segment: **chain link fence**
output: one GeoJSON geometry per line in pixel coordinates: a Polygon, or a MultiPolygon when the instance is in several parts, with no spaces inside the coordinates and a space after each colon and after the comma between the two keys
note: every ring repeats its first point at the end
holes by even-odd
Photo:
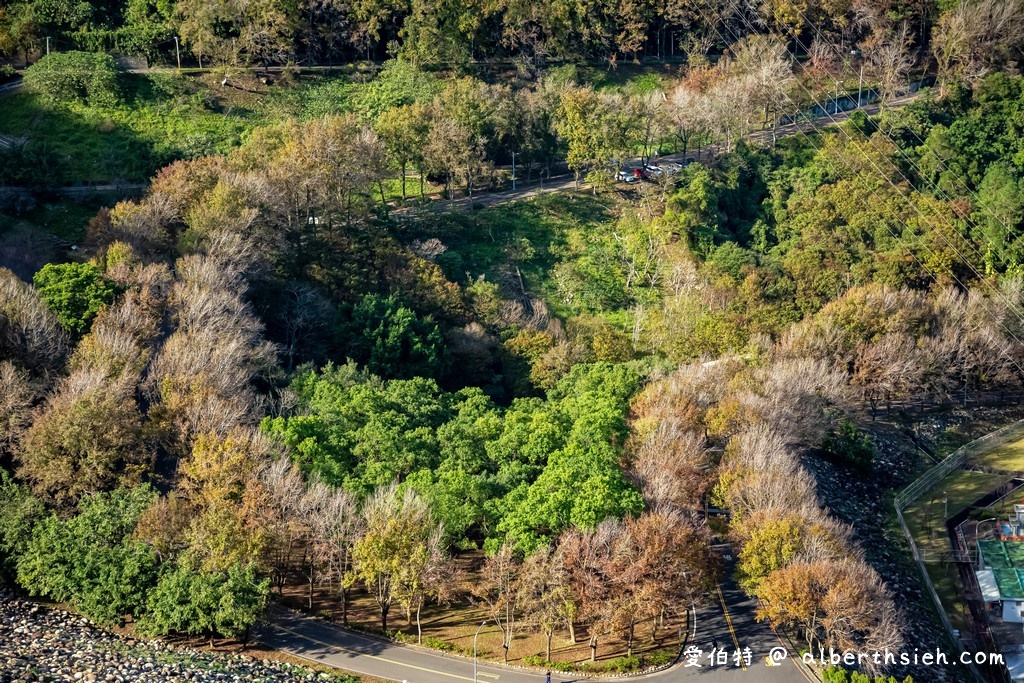
{"type": "MultiPolygon", "coordinates": [[[[963,643],[956,633],[925,566],[923,557],[905,521],[903,511],[952,472],[960,468],[972,458],[989,452],[998,447],[1024,438],[1024,420],[1020,420],[986,435],[959,448],[894,496],[894,505],[897,517],[923,581],[932,600],[943,626],[956,649],[958,656],[964,652],[963,643]]],[[[975,664],[969,664],[968,668],[974,680],[982,682],[986,680],[975,664]]]]}

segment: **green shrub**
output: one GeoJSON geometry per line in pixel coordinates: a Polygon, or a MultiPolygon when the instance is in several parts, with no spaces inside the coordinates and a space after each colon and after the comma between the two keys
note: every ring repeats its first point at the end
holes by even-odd
{"type": "Polygon", "coordinates": [[[153,635],[182,634],[211,636],[217,634],[232,637],[246,633],[265,609],[270,593],[269,579],[258,579],[255,568],[251,565],[232,564],[226,571],[206,572],[197,570],[185,563],[180,563],[163,572],[154,589],[149,592],[145,613],[138,620],[140,632],[153,635]]]}
{"type": "Polygon", "coordinates": [[[462,650],[453,644],[433,636],[427,636],[422,639],[422,644],[433,649],[448,652],[462,650]]]}
{"type": "Polygon", "coordinates": [[[94,318],[99,311],[114,300],[117,292],[115,284],[103,276],[97,267],[88,263],[68,263],[66,264],[47,264],[33,276],[33,283],[41,297],[66,329],[74,335],[82,335],[87,332],[94,318]]]}
{"type": "Polygon", "coordinates": [[[46,55],[25,71],[25,83],[33,90],[52,102],[87,102],[93,105],[109,105],[117,103],[121,97],[118,79],[119,69],[114,59],[108,54],[70,51],[46,55]]]}
{"type": "Polygon", "coordinates": [[[574,672],[586,670],[587,664],[580,665],[574,662],[556,661],[552,661],[546,660],[543,656],[539,655],[531,655],[523,658],[524,664],[531,666],[563,672],[574,672]]]}
{"type": "Polygon", "coordinates": [[[848,418],[844,418],[838,431],[832,431],[825,437],[822,447],[825,453],[835,461],[863,473],[868,473],[873,469],[874,447],[867,435],[861,430],[848,418]]]}
{"type": "Polygon", "coordinates": [[[119,489],[109,494],[98,493],[81,500],[78,516],[66,520],[54,514],[34,526],[31,538],[17,562],[17,580],[30,594],[72,603],[87,616],[103,624],[117,624],[125,614],[138,614],[145,602],[146,594],[156,579],[156,555],[149,546],[131,537],[141,512],[152,502],[155,494],[148,486],[131,489],[119,489]]]}
{"type": "Polygon", "coordinates": [[[636,670],[640,667],[640,657],[636,655],[625,657],[620,657],[612,660],[605,665],[606,671],[613,671],[619,673],[623,673],[636,670]]]}
{"type": "Polygon", "coordinates": [[[45,516],[45,509],[42,502],[31,494],[27,487],[19,485],[13,481],[5,470],[0,467],[0,585],[13,579],[16,560],[24,551],[32,537],[32,530],[36,523],[45,516]]]}
{"type": "Polygon", "coordinates": [[[658,667],[667,665],[675,659],[675,653],[669,650],[659,650],[651,653],[646,656],[646,666],[658,667]]]}

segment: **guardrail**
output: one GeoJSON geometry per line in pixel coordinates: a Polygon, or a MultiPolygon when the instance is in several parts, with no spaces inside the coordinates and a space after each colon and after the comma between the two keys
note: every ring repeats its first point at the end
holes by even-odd
{"type": "MultiPolygon", "coordinates": [[[[921,554],[903,516],[903,510],[955,470],[959,468],[972,457],[992,450],[997,447],[1024,437],[1024,420],[1020,420],[988,434],[960,447],[901,491],[894,496],[894,505],[898,520],[925,585],[947,634],[959,653],[963,653],[964,649],[961,641],[954,633],[953,627],[931,580],[921,554]]],[[[972,663],[967,666],[974,679],[981,682],[986,681],[977,666],[972,663]]]]}

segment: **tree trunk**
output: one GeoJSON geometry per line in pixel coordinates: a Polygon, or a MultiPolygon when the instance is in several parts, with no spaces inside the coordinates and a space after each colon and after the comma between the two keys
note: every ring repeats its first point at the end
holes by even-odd
{"type": "Polygon", "coordinates": [[[575,630],[574,621],[569,618],[568,623],[569,636],[571,644],[576,644],[577,640],[575,630]]]}
{"type": "Polygon", "coordinates": [[[631,622],[627,630],[627,657],[632,657],[635,623],[631,622]]]}
{"type": "Polygon", "coordinates": [[[552,630],[545,631],[546,639],[546,648],[545,661],[550,662],[551,660],[551,644],[553,632],[552,630]]]}
{"type": "Polygon", "coordinates": [[[407,166],[404,162],[401,166],[402,179],[401,190],[403,203],[406,199],[406,168],[407,166]]]}
{"type": "Polygon", "coordinates": [[[342,619],[343,625],[348,626],[348,611],[349,595],[348,593],[349,589],[343,587],[340,592],[342,613],[342,619]]]}
{"type": "Polygon", "coordinates": [[[387,631],[387,619],[390,606],[388,605],[381,605],[381,610],[382,630],[387,631]]]}
{"type": "Polygon", "coordinates": [[[418,644],[422,644],[421,616],[421,612],[422,602],[417,604],[416,613],[417,642],[418,644]]]}
{"type": "Polygon", "coordinates": [[[590,662],[596,662],[597,640],[597,636],[590,636],[590,641],[589,645],[591,650],[590,662]]]}

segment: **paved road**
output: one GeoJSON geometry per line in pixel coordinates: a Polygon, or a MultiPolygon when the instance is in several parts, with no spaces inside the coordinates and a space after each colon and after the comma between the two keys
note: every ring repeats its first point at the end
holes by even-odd
{"type": "MultiPolygon", "coordinates": [[[[790,659],[776,666],[766,666],[765,657],[773,649],[783,644],[768,625],[754,621],[756,602],[746,597],[731,578],[722,584],[712,603],[697,610],[696,623],[689,642],[701,651],[697,666],[688,666],[685,658],[669,669],[636,678],[663,683],[686,683],[701,681],[712,683],[801,683],[810,679],[790,659]],[[727,664],[714,664],[708,656],[716,644],[727,653],[727,664]],[[737,666],[732,653],[751,649],[751,663],[737,666]]],[[[453,683],[474,681],[472,660],[392,643],[369,637],[276,607],[272,613],[275,623],[263,629],[257,636],[262,643],[312,661],[370,676],[412,683],[453,683]]],[[[491,664],[479,664],[478,683],[544,683],[544,674],[491,664]]],[[[726,559],[726,568],[730,578],[734,569],[734,561],[726,544],[715,547],[726,559]]],[[[569,683],[586,677],[568,674],[552,675],[553,683],[569,683]]],[[[592,682],[601,678],[586,678],[592,682]]]]}
{"type": "MultiPolygon", "coordinates": [[[[467,197],[448,200],[434,201],[421,207],[431,210],[445,212],[453,210],[478,209],[530,198],[545,193],[564,191],[577,188],[572,173],[563,173],[544,181],[543,186],[538,182],[520,183],[518,188],[491,192],[480,192],[471,199],[467,197]]],[[[860,111],[871,116],[880,112],[880,104],[876,103],[852,110],[829,115],[796,124],[781,125],[774,130],[757,131],[744,137],[748,142],[768,145],[774,138],[780,138],[805,133],[847,120],[854,111],[860,111]]],[[[683,153],[664,155],[657,158],[661,162],[688,163],[694,161],[708,163],[727,151],[726,144],[720,143],[683,153]]],[[[917,92],[890,101],[887,107],[892,108],[902,107],[912,102],[919,96],[917,92]]],[[[627,169],[639,168],[642,164],[641,158],[634,158],[623,166],[627,169]]],[[[581,183],[579,189],[590,189],[589,185],[581,183]]],[[[397,209],[402,212],[408,209],[397,209]]]]}

